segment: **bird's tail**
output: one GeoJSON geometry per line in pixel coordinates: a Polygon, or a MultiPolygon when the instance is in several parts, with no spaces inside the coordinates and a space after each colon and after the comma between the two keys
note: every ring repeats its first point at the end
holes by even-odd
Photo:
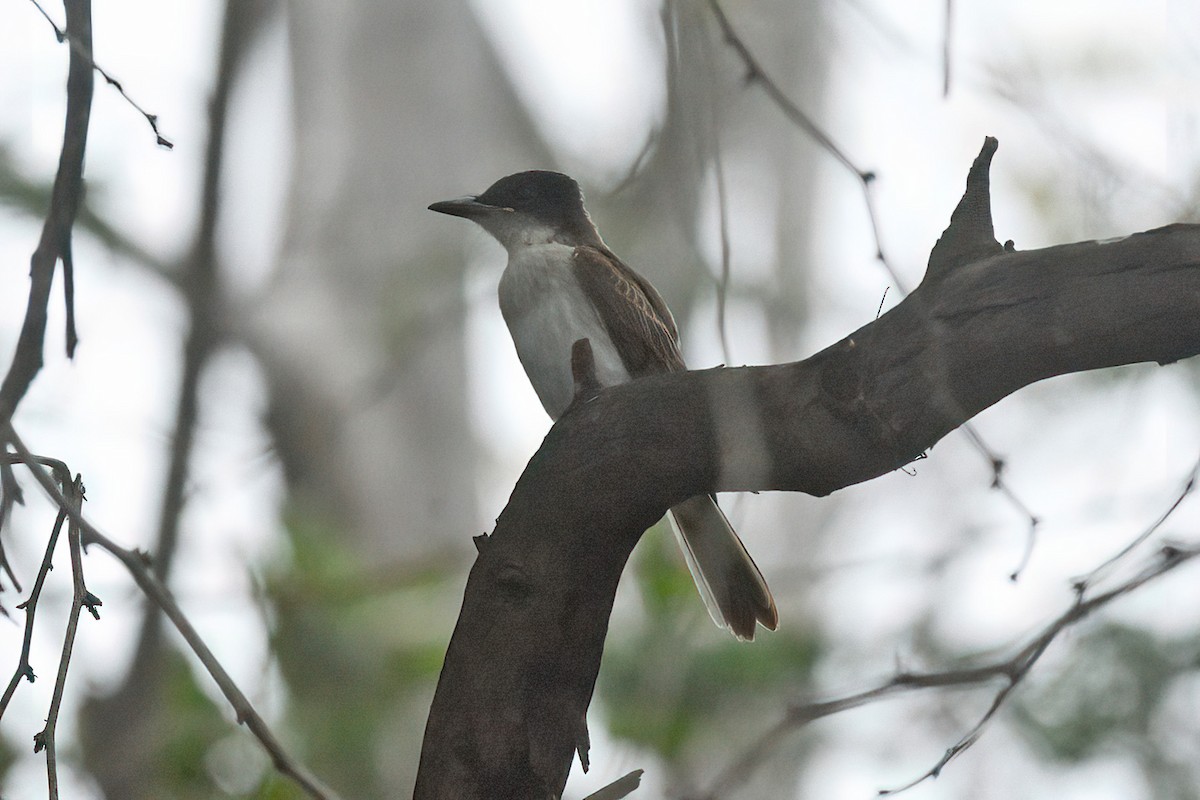
{"type": "Polygon", "coordinates": [[[771,593],[757,566],[711,495],[701,495],[687,500],[671,508],[668,516],[696,585],[711,617],[718,626],[729,629],[737,638],[748,641],[754,638],[757,622],[771,630],[777,629],[778,613],[771,593]]]}

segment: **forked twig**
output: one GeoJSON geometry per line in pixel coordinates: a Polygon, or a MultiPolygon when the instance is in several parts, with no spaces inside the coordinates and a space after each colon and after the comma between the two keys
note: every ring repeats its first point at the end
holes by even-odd
{"type": "MultiPolygon", "coordinates": [[[[765,71],[746,43],[741,38],[724,12],[718,0],[707,1],[726,42],[738,56],[745,66],[745,83],[758,85],[786,117],[809,136],[856,178],[860,186],[876,250],[876,256],[902,296],[908,294],[908,289],[883,249],[878,213],[875,204],[873,186],[877,173],[861,167],[802,109],[794,102],[765,71]]],[[[1004,463],[986,443],[975,427],[969,421],[959,426],[992,470],[992,487],[1001,492],[1028,521],[1029,531],[1025,553],[1016,570],[1009,576],[1016,581],[1029,558],[1040,521],[1018,497],[1002,476],[1004,463]]]]}
{"type": "Polygon", "coordinates": [[[102,603],[86,589],[83,573],[79,526],[75,519],[80,516],[84,494],[84,489],[81,476],[77,476],[64,494],[64,500],[68,505],[62,509],[70,519],[68,526],[68,540],[74,588],[73,601],[68,617],[62,652],[45,726],[35,737],[34,753],[45,748],[46,754],[48,789],[50,800],[59,800],[56,738],[57,722],[63,697],[81,610],[86,606],[95,619],[99,619],[97,607],[102,603]]]}
{"type": "Polygon", "coordinates": [[[47,576],[52,567],[52,558],[61,530],[66,518],[66,511],[60,508],[49,538],[43,559],[31,589],[29,597],[16,607],[25,611],[25,630],[17,666],[0,700],[0,718],[2,718],[22,678],[32,683],[36,678],[31,661],[32,636],[38,603],[47,576]]]}
{"type": "Polygon", "coordinates": [[[974,727],[949,749],[944,754],[933,767],[907,784],[892,789],[880,790],[879,795],[894,795],[913,787],[930,778],[936,778],[947,764],[975,743],[983,733],[984,729],[1011,693],[1058,635],[1067,628],[1086,617],[1095,610],[1128,593],[1200,555],[1200,546],[1185,548],[1165,544],[1159,551],[1157,562],[1147,565],[1139,574],[1108,591],[1086,600],[1078,596],[1075,604],[1051,623],[1005,665],[1010,668],[1006,685],[998,692],[990,706],[974,727]]]}
{"type": "MultiPolygon", "coordinates": [[[[8,560],[3,544],[3,533],[5,524],[11,517],[11,513],[14,505],[23,503],[23,498],[20,487],[13,474],[12,465],[0,459],[0,573],[7,575],[15,590],[19,593],[23,591],[20,583],[8,560]]],[[[7,610],[0,606],[0,613],[7,615],[7,610]]],[[[2,577],[0,577],[0,591],[3,591],[2,577]]]]}
{"type": "Polygon", "coordinates": [[[825,701],[795,704],[789,707],[782,719],[769,729],[717,776],[707,790],[690,800],[714,800],[728,795],[732,789],[743,782],[779,745],[787,734],[819,719],[895,695],[925,689],[973,686],[999,679],[1003,684],[978,722],[952,746],[948,749],[933,767],[907,784],[879,791],[880,796],[896,794],[937,776],[947,764],[974,744],[1005,702],[1057,637],[1064,631],[1102,607],[1200,555],[1200,545],[1183,548],[1165,544],[1161,549],[1157,560],[1147,565],[1140,573],[1110,590],[1090,598],[1078,597],[1073,605],[1048,624],[1010,658],[965,668],[923,673],[901,672],[876,687],[825,701]]]}
{"type": "Polygon", "coordinates": [[[274,768],[281,774],[291,779],[314,800],[336,800],[337,794],[327,787],[301,763],[288,753],[242,691],[216,658],[182,611],[170,590],[155,575],[149,555],[139,550],[131,550],[118,545],[97,529],[75,508],[43,465],[46,460],[31,453],[10,425],[2,433],[16,452],[16,456],[28,467],[36,480],[69,520],[79,527],[81,546],[97,545],[111,554],[124,566],[147,597],[165,613],[214,680],[234,710],[238,723],[246,726],[258,740],[271,758],[274,768]]]}

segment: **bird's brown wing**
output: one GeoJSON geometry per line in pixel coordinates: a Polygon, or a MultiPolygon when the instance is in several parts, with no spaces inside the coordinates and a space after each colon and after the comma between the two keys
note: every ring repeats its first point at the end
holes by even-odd
{"type": "Polygon", "coordinates": [[[574,249],[573,260],[577,278],[594,305],[624,363],[625,368],[633,378],[686,369],[678,344],[678,334],[672,315],[659,294],[649,282],[626,265],[607,248],[581,246],[574,249]]]}

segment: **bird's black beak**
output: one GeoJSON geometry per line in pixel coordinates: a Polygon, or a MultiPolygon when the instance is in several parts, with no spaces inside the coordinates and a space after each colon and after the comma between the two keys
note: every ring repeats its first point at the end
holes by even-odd
{"type": "Polygon", "coordinates": [[[473,195],[461,198],[436,202],[428,206],[429,210],[449,215],[473,219],[498,209],[494,206],[480,203],[473,195]]]}

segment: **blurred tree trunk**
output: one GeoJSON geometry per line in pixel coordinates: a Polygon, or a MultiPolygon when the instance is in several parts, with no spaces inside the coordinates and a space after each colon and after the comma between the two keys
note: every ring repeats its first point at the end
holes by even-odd
{"type": "MultiPolygon", "coordinates": [[[[790,124],[760,90],[744,81],[744,66],[724,41],[706,3],[666,2],[663,7],[669,106],[653,152],[635,181],[600,206],[612,224],[601,225],[609,244],[660,289],[678,320],[685,348],[694,340],[717,340],[714,298],[721,278],[716,170],[721,169],[726,189],[726,211],[741,237],[731,243],[731,282],[726,298],[733,363],[768,363],[801,357],[796,348],[806,321],[811,211],[820,149],[790,124]],[[761,342],[739,336],[739,329],[766,332],[761,342]],[[746,236],[761,237],[762,243],[747,243],[746,236]]],[[[793,99],[819,120],[824,100],[828,49],[820,44],[823,18],[817,2],[779,0],[756,6],[728,5],[726,12],[762,64],[793,99]]],[[[717,714],[707,704],[684,748],[641,730],[638,740],[666,758],[675,788],[693,784],[722,761],[732,731],[749,733],[777,699],[773,693],[747,688],[734,706],[717,714]]],[[[686,689],[692,663],[673,648],[664,648],[660,658],[641,639],[613,640],[606,649],[606,662],[639,686],[622,685],[609,701],[667,709],[680,721],[701,713],[686,689]],[[620,669],[626,655],[636,666],[631,674],[620,669]]],[[[788,553],[802,551],[811,532],[799,526],[796,504],[809,504],[811,497],[762,496],[724,500],[734,511],[743,535],[770,582],[772,567],[789,561],[788,553]]],[[[808,644],[783,637],[804,636],[802,597],[790,587],[773,584],[789,632],[767,636],[754,647],[803,650],[808,644]]],[[[751,796],[784,796],[793,788],[796,760],[780,759],[788,766],[778,774],[759,773],[751,796]]],[[[698,655],[703,645],[693,639],[679,644],[698,655]]],[[[712,366],[719,356],[693,360],[692,367],[712,366]]],[[[607,686],[602,668],[598,697],[603,704],[607,686]]],[[[803,744],[795,744],[793,758],[801,757],[803,744]]]]}
{"type": "MultiPolygon", "coordinates": [[[[211,789],[202,770],[205,746],[224,733],[219,713],[197,688],[185,658],[171,650],[164,635],[165,619],[154,604],[143,604],[140,628],[130,667],[121,684],[107,696],[88,698],[81,710],[80,739],[86,765],[107,799],[124,800],[201,796],[211,789]]],[[[202,413],[199,387],[211,358],[221,344],[224,299],[216,241],[230,98],[244,59],[260,31],[271,0],[229,0],[224,9],[216,55],[214,84],[208,97],[206,143],[203,156],[199,211],[192,245],[179,270],[187,327],[183,341],[174,428],[170,435],[157,531],[151,550],[156,575],[165,582],[171,581],[189,491],[190,468],[202,413]]]]}
{"type": "Polygon", "coordinates": [[[293,174],[279,274],[259,317],[260,347],[273,388],[273,424],[294,499],[308,512],[330,514],[348,546],[371,559],[415,556],[440,546],[447,535],[463,543],[479,519],[473,502],[475,446],[467,420],[467,370],[464,347],[463,244],[435,223],[425,206],[451,191],[461,192],[516,164],[542,159],[545,152],[464,3],[391,2],[371,0],[332,4],[313,1],[289,5],[295,136],[293,174]]]}
{"type": "MultiPolygon", "coordinates": [[[[444,625],[422,611],[382,606],[399,575],[452,545],[467,552],[471,536],[483,528],[474,497],[478,453],[469,418],[463,278],[471,240],[437,222],[425,207],[432,201],[482,187],[501,174],[549,160],[546,151],[465,2],[428,3],[421,0],[301,0],[288,5],[293,87],[295,148],[285,236],[277,277],[255,323],[257,347],[271,386],[271,425],[289,484],[288,522],[297,556],[295,572],[277,580],[275,647],[292,696],[293,721],[304,731],[311,766],[348,796],[390,798],[412,791],[426,705],[452,624],[453,602],[447,602],[444,625]],[[339,590],[371,602],[350,609],[322,593],[327,565],[347,559],[354,566],[334,577],[352,584],[339,590]]],[[[457,579],[469,563],[454,566],[457,579]]]]}

